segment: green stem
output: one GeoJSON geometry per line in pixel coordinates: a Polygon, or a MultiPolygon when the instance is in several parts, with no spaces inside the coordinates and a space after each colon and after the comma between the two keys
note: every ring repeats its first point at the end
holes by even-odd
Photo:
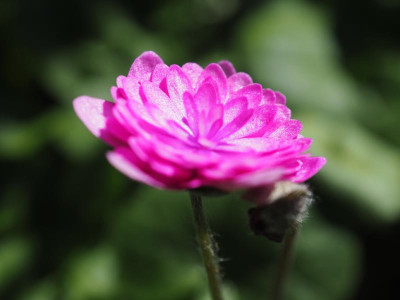
{"type": "Polygon", "coordinates": [[[288,231],[284,241],[281,256],[279,260],[278,265],[277,276],[276,276],[273,288],[273,293],[272,300],[282,300],[283,298],[286,281],[289,273],[291,264],[293,257],[295,241],[297,236],[298,228],[290,228],[288,231]]]}
{"type": "Polygon", "coordinates": [[[204,263],[208,278],[209,287],[213,300],[223,300],[222,295],[220,281],[220,274],[217,255],[215,252],[215,246],[213,245],[213,241],[203,210],[202,200],[200,196],[192,192],[189,192],[190,194],[191,201],[198,241],[201,251],[204,263]]]}

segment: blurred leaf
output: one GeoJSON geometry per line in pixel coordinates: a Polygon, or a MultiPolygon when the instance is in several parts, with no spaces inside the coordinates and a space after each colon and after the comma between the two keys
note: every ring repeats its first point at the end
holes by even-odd
{"type": "Polygon", "coordinates": [[[53,56],[47,60],[44,68],[39,75],[43,81],[44,85],[55,98],[70,107],[73,99],[81,95],[91,95],[89,96],[105,99],[110,99],[110,87],[115,84],[115,79],[122,71],[127,72],[130,67],[124,65],[117,53],[113,51],[110,47],[102,42],[95,42],[93,41],[84,43],[77,47],[53,56]]]}
{"type": "Polygon", "coordinates": [[[183,192],[160,191],[149,187],[141,186],[137,193],[132,196],[133,201],[126,202],[124,206],[115,214],[114,229],[111,235],[116,244],[121,250],[121,261],[125,267],[125,275],[122,279],[125,287],[121,298],[130,297],[137,299],[192,299],[192,296],[200,292],[205,286],[205,275],[197,254],[195,239],[192,235],[192,226],[187,193],[183,192]]]}
{"type": "Polygon", "coordinates": [[[20,187],[24,186],[19,182],[15,182],[6,187],[2,192],[0,198],[1,199],[0,206],[0,233],[6,233],[19,225],[24,222],[24,218],[26,218],[27,203],[29,196],[28,191],[20,187]]]}
{"type": "Polygon", "coordinates": [[[355,108],[359,96],[354,83],[341,67],[331,29],[326,17],[322,12],[310,4],[302,1],[276,1],[258,10],[248,18],[241,29],[239,42],[245,53],[245,57],[255,78],[270,87],[281,91],[288,97],[290,106],[303,109],[316,108],[333,113],[350,114],[355,108]]]}
{"type": "Polygon", "coordinates": [[[0,125],[0,157],[12,160],[18,159],[25,158],[31,155],[37,151],[43,143],[42,139],[37,133],[33,127],[20,124],[16,124],[11,122],[7,122],[0,125]]]}
{"type": "Polygon", "coordinates": [[[338,120],[326,115],[308,114],[300,114],[299,118],[306,124],[303,134],[314,138],[312,153],[322,154],[327,157],[328,163],[319,175],[332,190],[338,190],[351,196],[348,200],[353,200],[359,211],[364,213],[359,215],[368,222],[372,221],[371,217],[376,220],[393,222],[400,217],[400,203],[399,199],[400,191],[400,158],[398,152],[361,128],[355,122],[345,119],[338,120]]]}
{"type": "Polygon", "coordinates": [[[357,240],[350,234],[331,226],[319,219],[313,214],[310,220],[307,220],[299,235],[297,251],[295,258],[294,271],[287,289],[288,293],[288,299],[327,300],[332,300],[349,299],[353,292],[360,275],[361,261],[361,249],[357,240]]]}
{"type": "Polygon", "coordinates": [[[70,262],[69,269],[67,273],[65,291],[66,299],[70,300],[93,299],[111,299],[115,293],[118,283],[118,273],[119,273],[116,256],[113,250],[107,247],[103,247],[90,251],[88,251],[77,256],[70,262]]]}
{"type": "Polygon", "coordinates": [[[14,125],[8,123],[2,126],[0,132],[0,157],[16,160],[19,159],[26,159],[35,154],[43,147],[50,142],[55,142],[64,153],[66,157],[77,159],[86,159],[91,156],[102,143],[102,142],[93,136],[81,122],[74,112],[71,101],[70,106],[45,112],[34,120],[14,125]]]}
{"type": "Polygon", "coordinates": [[[26,271],[29,266],[30,259],[32,252],[32,246],[28,239],[24,237],[17,237],[13,238],[9,238],[0,242],[0,290],[4,289],[7,284],[8,284],[26,271]]]}
{"type": "Polygon", "coordinates": [[[37,284],[31,289],[26,292],[23,296],[18,299],[20,300],[56,300],[57,298],[57,293],[56,288],[53,282],[49,281],[42,281],[37,284]]]}
{"type": "MultiPolygon", "coordinates": [[[[362,258],[361,247],[358,241],[354,236],[327,223],[318,217],[314,210],[299,232],[295,250],[293,265],[289,274],[285,300],[333,300],[350,299],[359,280],[361,271],[361,264],[362,258]]],[[[274,268],[265,269],[255,280],[258,280],[257,289],[247,292],[253,296],[248,299],[258,299],[260,294],[265,294],[264,298],[269,299],[276,272],[276,266],[279,253],[274,256],[272,264],[274,268]]],[[[279,245],[279,250],[283,245],[279,245]]]]}

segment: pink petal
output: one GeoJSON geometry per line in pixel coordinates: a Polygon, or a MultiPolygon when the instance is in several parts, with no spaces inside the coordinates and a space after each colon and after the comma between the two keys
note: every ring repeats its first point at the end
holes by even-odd
{"type": "Polygon", "coordinates": [[[190,93],[186,92],[185,92],[183,96],[184,105],[186,114],[186,118],[188,122],[189,127],[191,128],[194,135],[197,136],[198,134],[198,130],[199,114],[196,103],[194,101],[193,97],[190,93]]]}
{"type": "Polygon", "coordinates": [[[228,124],[230,122],[235,118],[242,112],[246,110],[247,110],[248,102],[246,98],[245,97],[241,97],[239,98],[233,99],[228,102],[224,107],[224,117],[223,115],[224,124],[228,124]]]}
{"type": "Polygon", "coordinates": [[[268,136],[272,138],[285,139],[293,139],[297,138],[302,129],[302,125],[300,121],[292,119],[287,121],[271,134],[268,136]]]}
{"type": "Polygon", "coordinates": [[[112,96],[115,101],[120,100],[127,100],[128,98],[123,88],[119,88],[119,87],[112,86],[110,91],[112,96]]]}
{"type": "Polygon", "coordinates": [[[231,140],[230,139],[229,144],[246,147],[250,150],[254,150],[259,152],[268,151],[271,146],[271,140],[268,139],[264,137],[250,137],[246,138],[243,138],[231,140]]]}
{"type": "Polygon", "coordinates": [[[141,82],[149,80],[152,73],[156,65],[163,63],[162,59],[154,52],[152,51],[146,51],[136,58],[131,67],[128,74],[128,77],[133,77],[137,78],[141,82]]]}
{"type": "Polygon", "coordinates": [[[171,65],[166,78],[168,93],[172,103],[173,102],[183,116],[184,114],[183,95],[185,92],[194,93],[189,79],[179,66],[175,65],[171,65]]]}
{"type": "Polygon", "coordinates": [[[205,133],[209,138],[215,135],[217,131],[221,128],[223,124],[223,119],[222,121],[223,115],[223,105],[219,104],[213,107],[208,113],[206,119],[206,129],[205,133]]]}
{"type": "Polygon", "coordinates": [[[249,84],[238,90],[232,94],[231,94],[230,98],[233,98],[246,97],[248,102],[248,107],[250,108],[254,108],[258,106],[261,101],[263,96],[263,92],[262,87],[260,84],[249,84]]]}
{"type": "Polygon", "coordinates": [[[133,101],[141,102],[141,99],[139,91],[140,87],[140,83],[133,77],[126,77],[121,79],[121,83],[124,91],[128,99],[135,100],[133,101]]]}
{"type": "Polygon", "coordinates": [[[180,109],[176,104],[176,102],[172,102],[170,98],[158,87],[154,83],[150,82],[144,82],[141,86],[143,93],[144,99],[159,109],[167,119],[174,120],[180,123],[184,115],[180,109]]]}
{"type": "Polygon", "coordinates": [[[82,96],[75,99],[73,103],[74,110],[78,116],[85,125],[95,136],[100,138],[106,142],[112,145],[116,145],[121,144],[121,139],[116,136],[112,131],[119,133],[123,136],[126,136],[127,134],[126,130],[119,125],[114,119],[112,114],[112,110],[115,104],[104,100],[87,96],[82,96]]]}
{"type": "Polygon", "coordinates": [[[293,182],[300,183],[305,181],[317,173],[326,163],[326,159],[323,157],[303,157],[299,159],[302,163],[301,169],[296,173],[297,174],[289,179],[293,182]]]}
{"type": "Polygon", "coordinates": [[[213,183],[212,186],[228,191],[232,191],[237,189],[257,187],[273,184],[277,181],[282,177],[283,171],[281,168],[270,169],[260,170],[256,172],[251,172],[235,177],[234,180],[229,180],[213,183]]]}
{"type": "Polygon", "coordinates": [[[166,160],[162,157],[158,156],[157,152],[154,151],[155,148],[160,147],[154,139],[148,140],[137,138],[132,138],[129,140],[129,144],[133,152],[146,162],[152,171],[154,172],[153,177],[163,182],[167,182],[171,184],[179,185],[187,180],[191,177],[191,171],[175,164],[170,161],[166,160]]]}
{"type": "Polygon", "coordinates": [[[235,92],[243,87],[252,83],[253,83],[252,79],[248,74],[241,72],[231,75],[228,79],[228,88],[230,93],[231,93],[235,92]]]}
{"type": "Polygon", "coordinates": [[[122,85],[124,79],[127,77],[123,75],[118,75],[116,79],[117,87],[121,87],[119,88],[123,87],[123,83],[122,85]]]}
{"type": "Polygon", "coordinates": [[[215,139],[222,139],[228,137],[236,132],[245,125],[252,116],[254,112],[253,110],[248,110],[241,112],[238,116],[229,123],[226,125],[216,134],[215,139]]]}
{"type": "Polygon", "coordinates": [[[194,97],[194,103],[196,104],[198,112],[205,112],[206,114],[216,105],[217,101],[217,94],[215,88],[214,90],[214,86],[208,83],[203,83],[199,88],[197,92],[194,97]]]}
{"type": "MultiPolygon", "coordinates": [[[[127,103],[125,102],[120,102],[113,106],[113,115],[120,125],[121,124],[130,134],[128,135],[136,134],[136,128],[137,120],[130,110],[127,103]]],[[[110,120],[111,118],[107,119],[110,120]]]]}
{"type": "Polygon", "coordinates": [[[167,75],[169,68],[167,65],[163,64],[157,64],[154,69],[151,75],[150,81],[152,81],[155,85],[160,86],[160,85],[162,81],[167,75]]]}
{"type": "Polygon", "coordinates": [[[284,95],[278,91],[275,91],[276,98],[276,102],[277,104],[281,104],[286,105],[286,99],[285,95],[284,95]]]}
{"type": "Polygon", "coordinates": [[[220,65],[213,63],[211,63],[204,69],[200,76],[199,81],[199,87],[205,81],[209,78],[210,78],[216,83],[220,100],[223,101],[226,99],[228,90],[227,87],[227,79],[225,74],[223,70],[220,65]]]}
{"type": "Polygon", "coordinates": [[[218,131],[219,131],[223,124],[223,120],[221,119],[217,119],[212,124],[209,131],[207,135],[208,140],[209,139],[213,138],[218,131]]]}
{"type": "Polygon", "coordinates": [[[197,64],[195,63],[187,63],[182,66],[182,69],[190,80],[192,84],[193,90],[197,85],[197,83],[200,76],[203,70],[203,68],[197,64]]]}
{"type": "Polygon", "coordinates": [[[237,72],[236,71],[233,65],[230,61],[224,60],[221,61],[217,63],[220,65],[224,72],[226,76],[227,78],[237,72]]]}
{"type": "Polygon", "coordinates": [[[138,166],[141,164],[130,149],[126,147],[120,147],[113,151],[109,151],[106,156],[111,165],[112,165],[118,170],[125,175],[130,178],[144,183],[153,186],[160,188],[164,188],[165,184],[157,180],[150,175],[149,172],[143,170],[138,166]]]}
{"type": "Polygon", "coordinates": [[[276,100],[276,96],[274,91],[272,89],[266,88],[268,89],[263,89],[263,98],[260,104],[260,105],[269,104],[275,104],[276,100]]]}
{"type": "Polygon", "coordinates": [[[272,105],[265,105],[257,108],[252,116],[243,127],[242,127],[230,136],[229,139],[232,139],[244,137],[254,137],[261,136],[267,131],[269,126],[272,126],[271,122],[274,118],[277,110],[276,106],[272,105]]]}

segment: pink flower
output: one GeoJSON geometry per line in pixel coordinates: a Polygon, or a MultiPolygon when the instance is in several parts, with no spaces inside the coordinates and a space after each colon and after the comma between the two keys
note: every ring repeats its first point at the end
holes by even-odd
{"type": "Polygon", "coordinates": [[[261,85],[253,82],[248,74],[236,71],[231,63],[227,61],[209,64],[205,69],[194,63],[187,63],[181,67],[177,65],[167,66],[157,54],[149,51],[144,53],[135,60],[127,76],[118,76],[117,85],[111,88],[111,93],[115,103],[82,95],[74,100],[74,107],[78,116],[92,133],[113,147],[113,150],[107,153],[107,158],[113,166],[130,178],[158,188],[169,189],[192,189],[202,187],[211,187],[228,191],[270,185],[281,180],[288,180],[294,182],[303,182],[319,171],[325,163],[325,158],[303,153],[310,148],[312,140],[299,135],[302,127],[300,122],[290,118],[291,112],[286,106],[285,95],[270,89],[263,89],[261,85]]]}

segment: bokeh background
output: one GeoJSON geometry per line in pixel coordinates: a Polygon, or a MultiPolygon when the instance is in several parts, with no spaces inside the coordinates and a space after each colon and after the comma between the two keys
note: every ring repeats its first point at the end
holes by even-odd
{"type": "MultiPolygon", "coordinates": [[[[399,299],[400,257],[400,138],[399,129],[400,107],[400,4],[397,0],[319,1],[196,0],[176,1],[99,1],[1,0],[0,5],[0,98],[0,299],[43,300],[104,300],[108,299],[161,300],[208,300],[206,282],[194,236],[189,201],[186,193],[159,191],[128,180],[111,167],[103,156],[108,147],[92,136],[72,111],[72,98],[83,94],[110,99],[109,90],[118,74],[126,74],[133,59],[146,49],[158,52],[168,64],[195,61],[203,65],[221,59],[230,59],[238,70],[250,73],[257,82],[285,93],[294,116],[304,123],[304,135],[314,138],[313,153],[327,157],[329,163],[310,183],[317,197],[300,237],[287,293],[288,300],[399,299]]],[[[206,211],[220,247],[227,300],[267,299],[280,245],[250,234],[247,211],[251,206],[236,195],[205,199],[206,211]]]]}

